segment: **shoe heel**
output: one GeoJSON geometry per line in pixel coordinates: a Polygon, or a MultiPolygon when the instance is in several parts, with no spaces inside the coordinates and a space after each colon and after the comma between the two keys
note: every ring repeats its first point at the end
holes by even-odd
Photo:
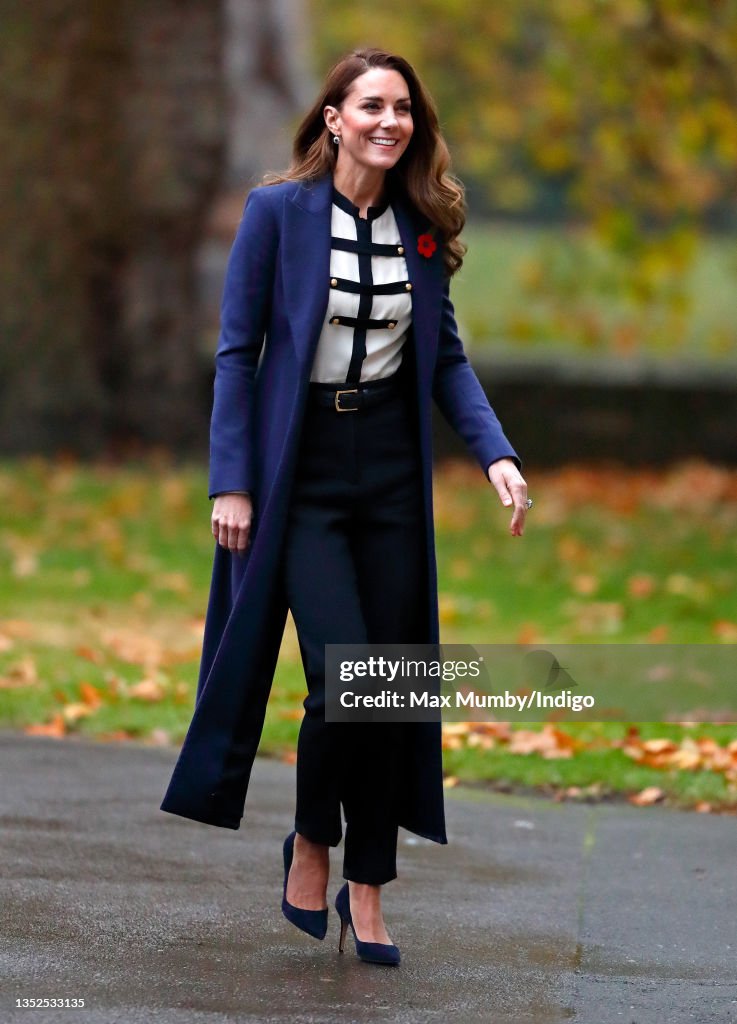
{"type": "Polygon", "coordinates": [[[400,952],[397,946],[393,944],[382,944],[359,940],[356,935],[352,920],[350,909],[349,889],[347,881],[337,895],[335,901],[335,908],[339,915],[341,924],[339,943],[339,952],[343,953],[345,936],[349,926],[352,930],[357,954],[361,960],[376,964],[399,965],[401,957],[400,952]]]}

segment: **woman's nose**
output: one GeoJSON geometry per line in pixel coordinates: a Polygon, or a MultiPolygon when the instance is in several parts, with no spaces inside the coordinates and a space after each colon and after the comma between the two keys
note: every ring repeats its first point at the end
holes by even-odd
{"type": "Polygon", "coordinates": [[[382,127],[394,127],[397,123],[397,119],[395,113],[386,113],[382,119],[381,123],[382,127]]]}

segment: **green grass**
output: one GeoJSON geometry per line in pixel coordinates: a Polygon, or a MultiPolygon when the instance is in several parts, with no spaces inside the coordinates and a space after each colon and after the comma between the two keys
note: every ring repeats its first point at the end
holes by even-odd
{"type": "Polygon", "coordinates": [[[640,766],[617,750],[582,751],[569,760],[547,760],[538,755],[514,755],[502,750],[485,751],[482,758],[474,750],[446,751],[444,755],[444,770],[465,782],[484,782],[502,790],[531,788],[551,794],[575,787],[583,791],[573,799],[612,799],[626,793],[636,793],[654,785],[665,792],[670,805],[688,808],[704,800],[716,808],[732,808],[736,806],[735,793],[730,790],[722,774],[710,771],[665,771],[640,766]]]}
{"type": "MultiPolygon", "coordinates": [[[[91,467],[31,460],[0,465],[0,725],[9,729],[62,721],[64,733],[180,744],[191,718],[212,554],[205,472],[199,467],[172,468],[165,463],[91,467]]],[[[536,501],[522,539],[509,536],[510,516],[474,465],[448,464],[436,474],[436,513],[441,633],[445,643],[620,643],[737,641],[737,474],[693,463],[660,474],[578,468],[527,474],[528,486],[536,501]]],[[[718,771],[668,771],[642,766],[611,745],[625,735],[628,723],[564,723],[559,727],[582,743],[572,758],[549,760],[538,754],[512,754],[502,744],[488,750],[465,746],[445,751],[445,772],[466,781],[544,790],[593,787],[600,798],[658,785],[673,803],[689,807],[703,800],[715,807],[737,807],[736,788],[718,771]]],[[[292,623],[286,631],[260,750],[274,756],[293,756],[305,685],[292,623]]],[[[736,725],[641,725],[641,738],[712,737],[724,746],[737,737],[736,725]]]]}
{"type": "Polygon", "coordinates": [[[705,236],[697,240],[691,262],[686,245],[673,244],[670,258],[652,254],[640,262],[629,253],[616,258],[599,241],[575,228],[522,227],[501,223],[470,222],[462,237],[469,247],[462,271],[453,279],[452,293],[462,333],[470,348],[489,346],[518,353],[554,351],[593,357],[604,353],[624,357],[737,361],[737,327],[734,292],[737,275],[737,255],[732,239],[705,236]]]}

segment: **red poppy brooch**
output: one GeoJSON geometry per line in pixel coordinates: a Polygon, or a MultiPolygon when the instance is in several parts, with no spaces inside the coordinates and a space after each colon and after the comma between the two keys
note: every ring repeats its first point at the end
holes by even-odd
{"type": "Polygon", "coordinates": [[[420,235],[418,238],[417,250],[419,254],[426,258],[431,258],[437,248],[437,244],[433,236],[433,233],[427,232],[420,235]]]}

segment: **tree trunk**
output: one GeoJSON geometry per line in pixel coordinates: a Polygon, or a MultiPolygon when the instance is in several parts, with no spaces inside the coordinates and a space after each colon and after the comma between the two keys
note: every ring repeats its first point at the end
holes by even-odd
{"type": "Polygon", "coordinates": [[[295,92],[285,38],[297,0],[281,0],[271,7],[260,0],[24,0],[5,0],[2,6],[0,69],[0,187],[5,198],[0,207],[0,448],[3,453],[68,450],[89,455],[159,444],[178,450],[204,449],[210,398],[205,386],[212,353],[205,350],[200,311],[197,258],[213,199],[226,178],[232,186],[268,169],[273,139],[295,107],[295,92]],[[246,161],[231,158],[235,150],[249,154],[246,161]]]}

